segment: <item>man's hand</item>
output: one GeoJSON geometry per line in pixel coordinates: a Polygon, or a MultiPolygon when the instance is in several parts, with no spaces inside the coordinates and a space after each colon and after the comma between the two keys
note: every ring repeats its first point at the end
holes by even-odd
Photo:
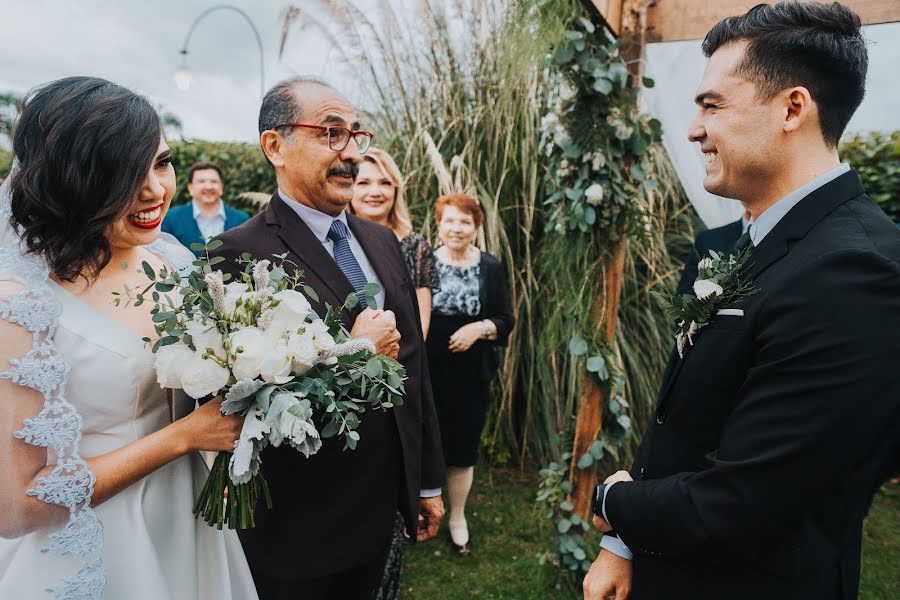
{"type": "MultiPolygon", "coordinates": [[[[621,470],[606,478],[607,479],[603,482],[608,485],[615,482],[628,482],[633,481],[633,479],[628,471],[621,470]]],[[[600,516],[594,515],[592,520],[593,525],[599,530],[605,533],[611,531],[613,528],[607,521],[600,516]]]]}
{"type": "Polygon", "coordinates": [[[606,478],[607,479],[603,482],[608,485],[615,482],[629,482],[633,481],[631,474],[625,470],[621,470],[606,478]]]}
{"type": "Polygon", "coordinates": [[[484,327],[481,322],[475,322],[463,326],[454,332],[450,337],[448,347],[451,352],[455,353],[464,352],[470,349],[472,345],[482,337],[484,331],[484,327]]]}
{"type": "Polygon", "coordinates": [[[438,534],[439,527],[445,512],[441,495],[433,497],[425,498],[420,498],[420,508],[416,538],[417,542],[424,542],[433,538],[438,534]]]}
{"type": "Polygon", "coordinates": [[[395,316],[392,311],[373,310],[367,307],[357,318],[350,332],[352,338],[365,338],[371,340],[376,348],[376,353],[397,359],[399,351],[400,334],[397,329],[395,316]]]}
{"type": "Polygon", "coordinates": [[[632,561],[620,557],[606,550],[601,550],[597,558],[591,566],[583,582],[583,588],[584,600],[626,600],[630,594],[632,579],[632,561]]]}

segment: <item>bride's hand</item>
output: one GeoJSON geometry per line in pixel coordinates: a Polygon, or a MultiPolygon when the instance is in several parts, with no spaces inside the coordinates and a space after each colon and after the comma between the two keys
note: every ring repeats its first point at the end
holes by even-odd
{"type": "Polygon", "coordinates": [[[212,400],[200,406],[190,414],[176,422],[181,428],[180,436],[187,448],[187,452],[198,451],[231,451],[240,434],[244,420],[243,416],[232,415],[222,416],[220,410],[222,403],[222,397],[218,396],[212,400]]]}

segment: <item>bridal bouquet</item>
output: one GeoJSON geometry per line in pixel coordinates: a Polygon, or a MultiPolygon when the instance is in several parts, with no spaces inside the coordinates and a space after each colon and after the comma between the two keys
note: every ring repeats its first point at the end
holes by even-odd
{"type": "MultiPolygon", "coordinates": [[[[253,260],[246,252],[239,261],[244,267],[237,279],[212,268],[225,259],[207,254],[222,244],[215,240],[203,247],[206,256],[195,261],[190,272],[161,269],[157,272],[145,261],[141,269],[150,281],[144,289],[126,288],[124,293],[114,293],[115,304],[153,302],[152,317],[159,337],[152,346],[159,386],[183,391],[196,400],[223,394],[222,414],[245,415],[244,425],[233,452],[219,453],[193,511],[210,525],[244,528],[254,527],[254,508],[261,497],[270,509],[273,505],[261,467],[261,452],[266,446],[287,444],[307,458],[317,453],[324,438],[341,436],[345,449],[355,450],[360,438],[357,428],[364,410],[385,410],[403,403],[405,370],[399,362],[375,353],[371,341],[351,338],[340,322],[341,311],[352,308],[360,301],[354,292],[340,308],[329,307],[324,319],[317,317],[306,297],[318,299],[314,290],[301,284],[302,273],[287,274],[283,255],[275,265],[268,260],[253,260]]],[[[363,292],[372,307],[379,286],[371,283],[363,292]]]]}

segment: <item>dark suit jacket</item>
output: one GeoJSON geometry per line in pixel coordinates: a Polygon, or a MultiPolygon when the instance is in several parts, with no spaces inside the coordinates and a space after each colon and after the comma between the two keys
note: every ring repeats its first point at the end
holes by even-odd
{"type": "MultiPolygon", "coordinates": [[[[193,204],[189,202],[188,204],[170,208],[165,217],[161,227],[162,231],[172,234],[183,245],[188,248],[195,243],[204,243],[204,240],[193,214],[193,204]]],[[[249,219],[248,213],[223,205],[225,214],[224,232],[240,225],[249,219]]],[[[199,256],[200,252],[193,252],[199,256]]]]}
{"type": "Polygon", "coordinates": [[[483,353],[482,370],[481,376],[484,381],[490,381],[496,374],[498,367],[497,347],[506,345],[510,333],[515,322],[510,300],[509,285],[505,269],[499,260],[486,252],[481,252],[479,271],[480,287],[479,291],[481,311],[479,317],[493,321],[497,331],[497,339],[492,342],[480,341],[476,343],[488,345],[488,350],[483,353]]]}
{"type": "Polygon", "coordinates": [[[682,360],[674,351],[667,368],[656,411],[630,470],[636,482],[615,484],[607,494],[606,513],[621,538],[635,553],[632,599],[750,599],[821,600],[857,598],[862,520],[891,446],[900,433],[900,381],[895,374],[900,341],[900,232],[864,192],[857,174],[850,171],[802,199],[753,250],[751,272],[758,292],[740,303],[744,316],[715,316],[698,335],[682,360]]]}
{"type": "Polygon", "coordinates": [[[685,266],[677,287],[677,294],[693,294],[692,288],[698,274],[698,263],[700,259],[708,257],[710,250],[728,253],[743,233],[743,223],[740,219],[735,222],[716,228],[703,231],[697,235],[692,249],[685,260],[685,266]]]}
{"type": "MultiPolygon", "coordinates": [[[[385,227],[348,215],[348,223],[377,273],[385,291],[384,309],[394,311],[401,338],[399,359],[407,369],[405,404],[388,412],[366,412],[362,417],[361,440],[356,451],[342,451],[343,442],[327,439],[319,453],[308,459],[289,447],[267,448],[263,454],[263,471],[269,483],[275,507],[271,512],[259,506],[256,528],[239,533],[253,574],[281,580],[306,580],[340,572],[374,559],[387,543],[398,506],[403,513],[408,531],[416,531],[419,490],[443,487],[444,471],[439,431],[432,396],[415,293],[395,235],[385,227]]],[[[315,289],[321,302],[312,304],[318,314],[325,316],[324,303],[340,307],[353,288],[337,264],[301,218],[276,194],[264,211],[241,226],[218,236],[224,243],[214,254],[225,257],[221,270],[233,273],[240,271],[235,261],[244,251],[261,260],[283,253],[303,271],[305,283],[315,289]]],[[[358,307],[343,316],[349,330],[360,311],[358,307]]]]}

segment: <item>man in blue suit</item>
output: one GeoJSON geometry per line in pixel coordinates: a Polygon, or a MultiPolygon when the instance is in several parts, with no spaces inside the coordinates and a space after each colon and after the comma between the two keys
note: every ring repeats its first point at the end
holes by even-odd
{"type": "Polygon", "coordinates": [[[172,234],[186,247],[190,248],[191,244],[203,242],[243,223],[249,218],[247,213],[226,206],[221,199],[224,189],[222,173],[218,166],[210,162],[200,162],[191,166],[188,172],[187,189],[193,201],[188,204],[171,208],[166,215],[162,224],[162,231],[172,234]]]}

